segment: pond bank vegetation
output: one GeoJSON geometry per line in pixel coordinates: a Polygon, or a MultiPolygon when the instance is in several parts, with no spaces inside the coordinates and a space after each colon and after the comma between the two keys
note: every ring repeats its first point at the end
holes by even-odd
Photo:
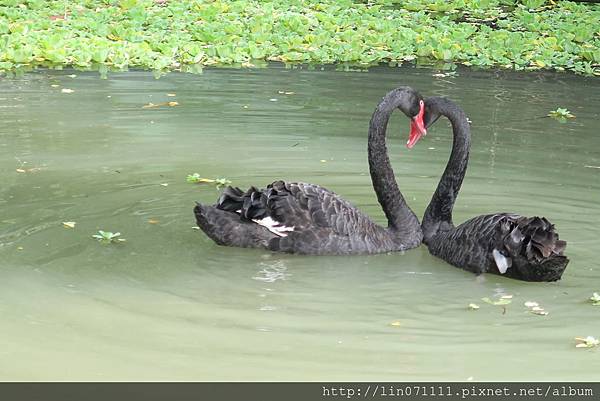
{"type": "Polygon", "coordinates": [[[204,66],[260,67],[270,61],[313,65],[336,64],[343,68],[363,68],[382,63],[394,66],[409,62],[432,64],[451,70],[457,64],[485,68],[503,68],[521,70],[566,70],[587,75],[600,75],[600,4],[536,0],[383,0],[361,1],[339,0],[224,1],[178,0],[59,0],[50,2],[41,0],[5,0],[0,3],[0,72],[9,73],[41,67],[54,68],[69,67],[98,70],[104,76],[108,71],[142,68],[163,72],[173,70],[200,72],[204,66]]]}

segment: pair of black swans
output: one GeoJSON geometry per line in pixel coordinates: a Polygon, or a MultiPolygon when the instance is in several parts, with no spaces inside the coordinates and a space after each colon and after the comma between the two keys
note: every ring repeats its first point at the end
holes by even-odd
{"type": "Polygon", "coordinates": [[[221,245],[266,249],[273,251],[311,255],[337,255],[370,254],[405,250],[417,247],[424,241],[431,253],[453,265],[478,274],[487,272],[527,281],[555,281],[560,279],[569,261],[563,254],[567,242],[560,240],[553,226],[543,217],[526,217],[510,213],[499,213],[477,216],[455,227],[452,220],[452,210],[467,169],[470,144],[470,126],[464,111],[451,100],[441,97],[424,98],[410,87],[400,87],[388,93],[377,106],[370,121],[368,141],[368,159],[373,186],[388,221],[388,228],[379,226],[359,210],[333,192],[314,184],[275,181],[264,189],[251,188],[244,192],[238,188],[226,187],[215,206],[197,205],[194,210],[198,225],[212,240],[221,245]],[[448,118],[453,130],[453,145],[448,163],[424,215],[422,224],[407,204],[399,189],[388,157],[385,138],[389,118],[396,107],[412,120],[407,148],[412,148],[440,116],[448,118]]]}

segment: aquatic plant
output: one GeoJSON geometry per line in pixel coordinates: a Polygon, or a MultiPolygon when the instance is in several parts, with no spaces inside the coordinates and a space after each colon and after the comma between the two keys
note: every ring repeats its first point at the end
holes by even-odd
{"type": "Polygon", "coordinates": [[[564,108],[556,108],[558,109],[548,112],[548,116],[553,118],[557,120],[562,123],[566,122],[568,118],[569,119],[575,118],[575,114],[574,116],[568,109],[564,108]]]}
{"type": "Polygon", "coordinates": [[[153,69],[159,73],[169,70],[200,72],[204,66],[227,65],[246,67],[260,66],[269,61],[279,61],[288,64],[337,64],[345,70],[355,66],[364,68],[377,63],[402,64],[406,62],[437,63],[443,68],[452,69],[455,63],[480,67],[498,67],[522,70],[552,69],[573,71],[589,75],[600,75],[600,5],[536,0],[405,0],[401,1],[385,0],[353,1],[349,0],[284,0],[278,1],[238,0],[180,0],[176,1],[134,0],[5,0],[0,3],[0,72],[20,71],[38,67],[96,69],[103,75],[112,70],[122,70],[132,67],[153,69]]]}
{"type": "Polygon", "coordinates": [[[125,242],[126,240],[122,238],[117,238],[121,235],[118,231],[117,233],[107,232],[100,230],[99,229],[98,234],[95,234],[91,236],[96,239],[100,242],[107,243],[125,242]]]}
{"type": "Polygon", "coordinates": [[[194,173],[194,174],[189,175],[186,177],[186,181],[190,183],[196,183],[200,184],[207,183],[215,184],[216,188],[219,189],[223,186],[231,185],[231,181],[225,178],[218,178],[214,179],[202,178],[198,173],[194,173]]]}
{"type": "Polygon", "coordinates": [[[588,336],[584,338],[582,337],[576,337],[575,339],[577,342],[576,347],[579,348],[592,348],[597,346],[600,345],[600,340],[597,339],[591,336],[588,336]]]}

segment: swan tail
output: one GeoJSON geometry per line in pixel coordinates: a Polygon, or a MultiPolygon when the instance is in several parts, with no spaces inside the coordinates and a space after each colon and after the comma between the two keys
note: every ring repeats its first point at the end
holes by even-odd
{"type": "Polygon", "coordinates": [[[258,248],[269,249],[269,243],[278,236],[272,233],[266,228],[251,221],[246,221],[240,218],[239,214],[218,208],[218,206],[208,206],[197,203],[194,209],[194,212],[198,226],[206,235],[219,245],[252,248],[258,248]]]}
{"type": "Polygon", "coordinates": [[[555,281],[560,279],[569,261],[567,257],[563,255],[567,242],[560,239],[553,225],[543,217],[506,216],[500,222],[499,230],[500,238],[500,243],[492,253],[499,273],[529,281],[555,281]]]}

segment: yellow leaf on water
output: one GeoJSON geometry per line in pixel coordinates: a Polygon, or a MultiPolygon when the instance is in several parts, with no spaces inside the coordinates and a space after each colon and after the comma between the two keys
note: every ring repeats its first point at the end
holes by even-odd
{"type": "Polygon", "coordinates": [[[177,95],[174,93],[167,93],[167,96],[170,97],[174,97],[177,95]]]}
{"type": "Polygon", "coordinates": [[[175,101],[170,101],[169,103],[168,101],[168,105],[172,107],[179,105],[179,103],[175,101]]]}
{"type": "Polygon", "coordinates": [[[26,171],[26,170],[19,168],[15,170],[17,171],[15,172],[21,173],[25,173],[26,171]]]}
{"type": "Polygon", "coordinates": [[[75,228],[76,222],[68,221],[70,222],[64,222],[62,223],[65,228],[69,228],[71,229],[75,228]]]}
{"type": "Polygon", "coordinates": [[[397,327],[401,326],[402,325],[400,321],[394,321],[390,323],[390,326],[397,327]]]}
{"type": "Polygon", "coordinates": [[[160,186],[166,187],[170,184],[167,183],[161,183],[160,186]]]}
{"type": "Polygon", "coordinates": [[[150,224],[157,224],[160,222],[157,220],[153,219],[149,219],[148,222],[150,224]]]}

